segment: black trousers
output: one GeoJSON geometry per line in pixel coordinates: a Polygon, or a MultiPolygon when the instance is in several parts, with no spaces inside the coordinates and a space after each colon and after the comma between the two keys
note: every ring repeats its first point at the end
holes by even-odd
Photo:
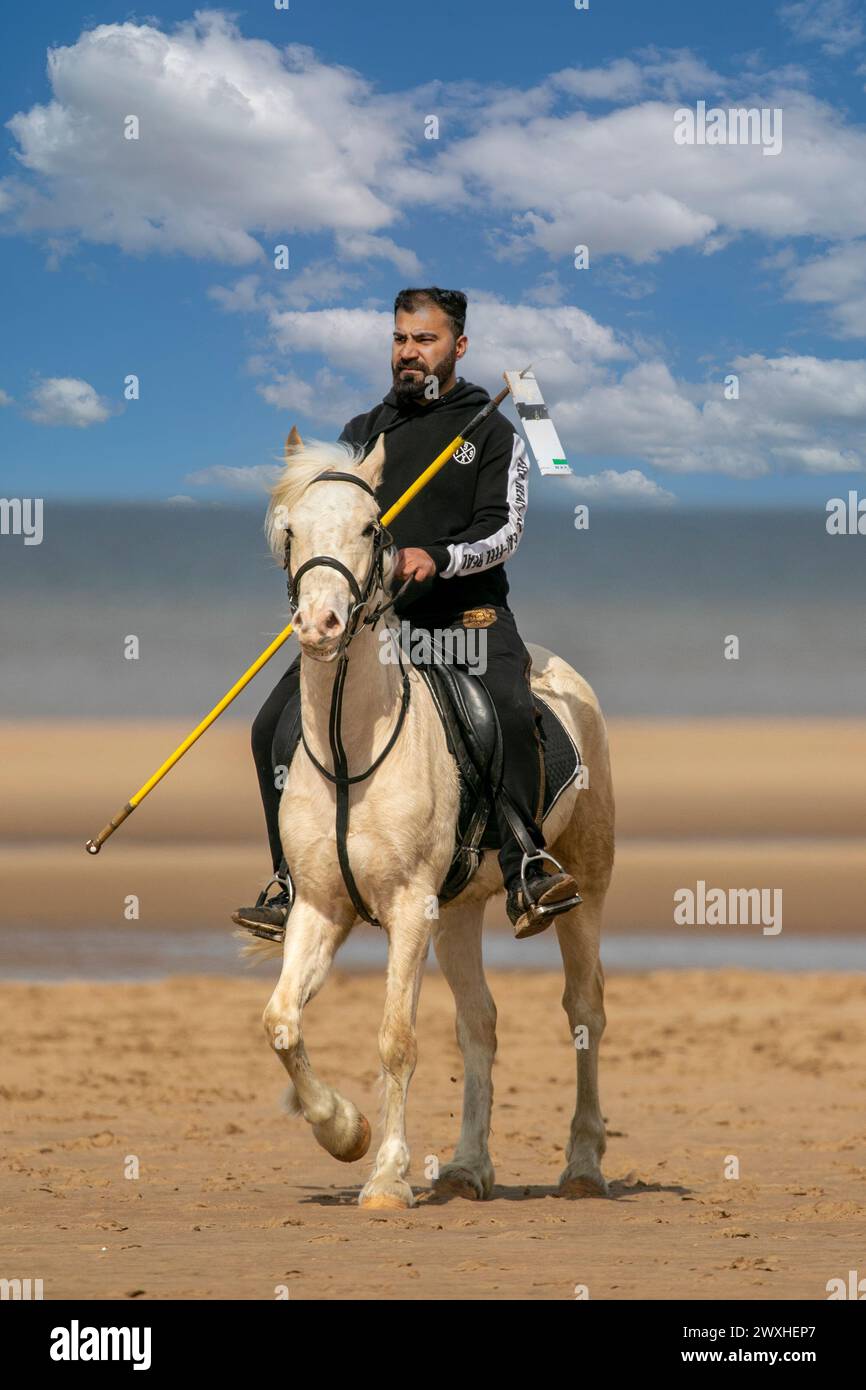
{"type": "MultiPolygon", "coordinates": [[[[540,849],[545,843],[537,819],[540,814],[541,778],[541,720],[532,696],[529,680],[531,658],[517,630],[513,614],[506,608],[495,608],[496,620],[491,626],[477,630],[479,638],[484,634],[486,666],[482,676],[497,710],[503,737],[503,783],[532,839],[540,849]]],[[[281,789],[276,783],[273,764],[273,748],[293,747],[299,731],[300,656],[296,658],[268,697],[252,725],[252,744],[275,873],[284,858],[277,825],[281,789]]],[[[519,875],[523,852],[503,817],[497,812],[502,847],[498,855],[505,886],[510,886],[519,875]]],[[[453,618],[440,626],[455,626],[453,618]]]]}

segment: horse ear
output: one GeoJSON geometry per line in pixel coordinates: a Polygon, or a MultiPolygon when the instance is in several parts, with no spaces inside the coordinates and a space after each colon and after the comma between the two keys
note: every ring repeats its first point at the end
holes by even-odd
{"type": "Polygon", "coordinates": [[[293,451],[303,448],[303,441],[298,430],[296,425],[293,425],[289,434],[286,439],[284,449],[284,456],[287,462],[293,451]]]}
{"type": "Polygon", "coordinates": [[[358,467],[358,472],[373,490],[380,486],[385,462],[385,455],[384,434],[380,434],[374,447],[364,461],[358,467]]]}

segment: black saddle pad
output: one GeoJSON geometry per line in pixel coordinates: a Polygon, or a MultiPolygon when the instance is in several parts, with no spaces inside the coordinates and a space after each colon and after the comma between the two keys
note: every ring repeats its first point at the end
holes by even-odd
{"type": "Polygon", "coordinates": [[[534,695],[534,699],[542,714],[542,731],[544,739],[545,789],[542,817],[546,818],[555,803],[565,789],[577,777],[581,764],[580,753],[561,721],[539,696],[534,695]]]}

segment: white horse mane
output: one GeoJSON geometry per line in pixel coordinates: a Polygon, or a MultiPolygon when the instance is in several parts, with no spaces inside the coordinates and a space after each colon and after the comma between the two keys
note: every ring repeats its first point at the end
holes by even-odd
{"type": "Polygon", "coordinates": [[[288,451],[285,467],[281,476],[272,489],[265,521],[265,532],[269,547],[277,559],[282,561],[285,543],[285,533],[288,515],[316,476],[326,470],[353,471],[364,458],[364,450],[346,443],[313,440],[288,451]]]}

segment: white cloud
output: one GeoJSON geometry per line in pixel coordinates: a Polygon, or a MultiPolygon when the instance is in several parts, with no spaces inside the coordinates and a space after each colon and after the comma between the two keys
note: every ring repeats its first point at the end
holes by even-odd
{"type": "Polygon", "coordinates": [[[658,469],[674,473],[711,472],[747,478],[778,472],[863,471],[866,467],[866,361],[822,360],[809,356],[791,356],[772,359],[756,354],[736,359],[730,365],[739,378],[739,400],[725,400],[721,383],[698,385],[677,381],[662,361],[644,362],[625,372],[618,380],[596,386],[581,397],[550,401],[551,412],[572,460],[582,454],[641,458],[658,469]]]}
{"type": "Polygon", "coordinates": [[[335,307],[306,311],[276,309],[270,313],[268,321],[274,346],[281,356],[290,357],[294,352],[320,354],[332,365],[342,370],[355,371],[366,380],[380,382],[389,378],[390,342],[394,320],[390,313],[372,309],[354,309],[335,307]]]}
{"type": "Polygon", "coordinates": [[[247,313],[274,310],[280,307],[304,309],[337,301],[348,291],[360,288],[364,280],[358,273],[329,261],[312,261],[298,271],[281,272],[268,282],[260,275],[252,273],[241,276],[231,287],[212,286],[207,294],[227,312],[247,313]]]}
{"type": "Polygon", "coordinates": [[[393,264],[400,273],[407,276],[418,276],[421,271],[421,263],[414,252],[398,245],[390,238],[362,232],[339,232],[337,236],[337,252],[351,260],[367,260],[383,259],[393,264]]]}
{"type": "Polygon", "coordinates": [[[98,395],[95,389],[84,380],[72,378],[48,378],[39,382],[30,393],[28,406],[24,413],[34,422],[42,425],[84,428],[105,422],[113,412],[109,403],[98,395]]]}
{"type": "Polygon", "coordinates": [[[669,505],[677,500],[675,495],[648,478],[639,470],[633,469],[622,472],[608,469],[594,475],[575,477],[570,484],[570,491],[581,501],[597,501],[627,503],[669,505]]]}
{"type": "Polygon", "coordinates": [[[203,11],[165,34],[152,22],[101,25],[48,55],[53,99],[10,120],[22,174],[0,186],[0,211],[22,230],[42,230],[53,245],[53,265],[65,254],[64,234],[117,245],[128,252],[173,251],[238,264],[263,263],[275,242],[294,233],[332,232],[342,261],[385,259],[407,278],[421,272],[416,252],[389,232],[405,213],[434,204],[474,218],[478,235],[498,235],[503,254],[540,250],[561,261],[579,241],[589,244],[593,258],[618,254],[642,263],[684,247],[716,252],[738,233],[751,232],[779,240],[801,235],[843,240],[866,233],[862,188],[866,134],[835,107],[807,95],[798,69],[759,73],[754,62],[734,80],[719,74],[690,52],[645,50],[602,67],[562,69],[528,90],[494,89],[485,101],[478,83],[434,84],[391,94],[379,92],[355,71],[321,62],[307,48],[244,38],[233,18],[220,12],[203,11]],[[766,159],[757,146],[681,147],[673,141],[674,104],[701,97],[737,106],[782,106],[785,147],[778,158],[766,159]],[[431,109],[440,109],[449,137],[434,149],[422,140],[423,117],[431,109]],[[140,140],[124,140],[121,123],[129,113],[140,118],[140,140]],[[592,116],[582,107],[599,100],[618,104],[592,116]]]}
{"type": "Polygon", "coordinates": [[[363,390],[357,383],[351,384],[335,373],[324,368],[317,372],[313,381],[307,381],[291,373],[276,373],[272,381],[258,386],[257,390],[267,402],[282,411],[342,427],[350,418],[367,408],[363,390]]]}
{"type": "Polygon", "coordinates": [[[808,235],[837,240],[866,232],[866,209],[862,195],[862,171],[866,163],[866,131],[846,124],[839,110],[795,89],[765,92],[738,91],[729,104],[737,107],[768,106],[783,108],[783,151],[768,159],[758,145],[682,146],[674,144],[674,104],[649,100],[592,117],[583,111],[492,123],[440,154],[441,166],[511,224],[511,237],[505,237],[506,254],[542,248],[553,258],[571,258],[575,244],[588,244],[592,258],[618,253],[641,263],[682,247],[718,251],[732,235],[751,231],[776,240],[808,235]]]}
{"type": "Polygon", "coordinates": [[[628,58],[615,59],[605,67],[567,69],[554,74],[550,82],[553,87],[583,100],[621,102],[639,100],[650,95],[658,95],[674,101],[688,93],[702,94],[724,88],[724,78],[687,50],[662,53],[654,49],[646,49],[638,55],[638,61],[628,58]]]}
{"type": "MultiPolygon", "coordinates": [[[[523,89],[490,83],[466,82],[431,84],[429,99],[425,88],[415,94],[430,111],[443,111],[450,139],[456,126],[471,128],[505,122],[522,122],[551,113],[565,96],[584,103],[599,102],[624,105],[655,97],[675,102],[688,96],[703,97],[722,95],[742,84],[739,76],[733,81],[711,68],[690,50],[662,50],[651,46],[636,50],[634,56],[614,59],[600,67],[572,67],[552,72],[536,86],[523,89]]],[[[751,83],[793,86],[808,86],[808,73],[802,66],[790,64],[762,72],[759,54],[738,55],[738,71],[749,71],[751,83]]]]}
{"type": "Polygon", "coordinates": [[[526,291],[525,296],[528,302],[543,306],[552,306],[562,304],[566,297],[566,289],[559,274],[554,270],[548,270],[540,275],[534,285],[526,291]]]}
{"type": "MultiPolygon", "coordinates": [[[[48,68],[54,99],[16,115],[7,123],[18,144],[17,158],[47,192],[15,180],[4,185],[3,198],[15,206],[19,227],[55,232],[68,227],[90,241],[117,244],[127,252],[177,251],[243,265],[263,257],[255,232],[267,237],[330,228],[352,235],[376,232],[394,222],[397,211],[378,190],[388,170],[407,160],[410,140],[406,98],[377,95],[363,78],[345,68],[320,64],[309,49],[243,38],[231,16],[202,10],[167,34],[147,22],[100,25],[82,34],[74,45],[49,50],[48,68]],[[140,119],[140,139],[124,139],[122,122],[131,113],[140,119]]],[[[383,241],[379,249],[392,257],[405,253],[383,241]]]]}
{"type": "Polygon", "coordinates": [[[238,313],[248,313],[265,308],[266,299],[261,289],[261,277],[252,273],[239,278],[230,288],[222,286],[212,286],[208,291],[208,296],[216,302],[225,312],[238,313]]]}
{"type": "Polygon", "coordinates": [[[836,247],[825,254],[801,265],[791,267],[787,272],[788,297],[795,300],[828,305],[832,328],[840,338],[866,337],[866,241],[861,240],[836,247]]]}
{"type": "Polygon", "coordinates": [[[282,471],[281,464],[269,465],[264,464],[247,467],[216,465],[196,471],[186,476],[184,481],[193,486],[217,486],[244,492],[261,493],[269,490],[278,479],[282,471]]]}
{"type": "Polygon", "coordinates": [[[9,406],[14,403],[14,398],[1,388],[0,389],[0,408],[9,406]]]}
{"type": "Polygon", "coordinates": [[[830,56],[839,56],[861,45],[866,37],[862,17],[854,0],[794,0],[794,3],[783,4],[778,11],[780,19],[790,28],[796,40],[810,44],[819,44],[824,52],[830,56]]]}

